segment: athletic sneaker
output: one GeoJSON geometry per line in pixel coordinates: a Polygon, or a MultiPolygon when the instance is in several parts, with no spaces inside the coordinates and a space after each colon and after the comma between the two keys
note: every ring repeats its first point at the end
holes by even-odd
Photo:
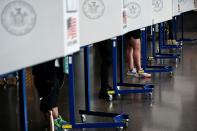
{"type": "Polygon", "coordinates": [[[179,44],[176,40],[172,40],[172,44],[174,45],[178,45],[179,44]]]}
{"type": "Polygon", "coordinates": [[[139,77],[144,78],[150,78],[151,76],[152,75],[143,71],[145,70],[142,69],[137,71],[139,77]]]}
{"type": "MultiPolygon", "coordinates": [[[[114,91],[112,87],[108,85],[104,86],[103,85],[99,93],[99,99],[104,99],[108,101],[110,97],[110,94],[109,96],[108,91],[114,91]]],[[[115,100],[116,99],[116,95],[114,93],[113,95],[113,99],[115,100]]]]}
{"type": "Polygon", "coordinates": [[[132,68],[134,69],[131,69],[127,71],[127,75],[132,76],[138,77],[138,74],[136,68],[132,68]]]}
{"type": "Polygon", "coordinates": [[[61,116],[58,117],[58,118],[54,120],[55,131],[63,131],[62,126],[66,124],[68,124],[68,122],[64,120],[63,120],[61,116]]]}
{"type": "Polygon", "coordinates": [[[173,39],[172,41],[171,39],[167,41],[167,44],[170,45],[178,45],[178,42],[177,41],[173,39]]]}
{"type": "Polygon", "coordinates": [[[172,40],[170,38],[168,41],[167,39],[167,44],[170,45],[172,45],[172,40]]]}

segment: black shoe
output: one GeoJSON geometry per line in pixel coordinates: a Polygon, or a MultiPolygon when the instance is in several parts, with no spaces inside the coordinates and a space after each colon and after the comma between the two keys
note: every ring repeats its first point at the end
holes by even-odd
{"type": "Polygon", "coordinates": [[[115,100],[116,98],[116,94],[112,94],[112,96],[110,99],[110,94],[107,92],[111,91],[114,91],[112,87],[108,86],[103,87],[105,88],[102,87],[99,93],[99,98],[102,99],[103,99],[111,101],[112,99],[115,100]]]}
{"type": "Polygon", "coordinates": [[[99,95],[99,99],[104,99],[108,101],[117,100],[117,98],[116,94],[112,94],[112,97],[109,97],[111,96],[107,93],[100,92],[99,95]]]}
{"type": "Polygon", "coordinates": [[[106,92],[100,91],[99,94],[99,98],[102,99],[109,100],[110,97],[108,93],[106,92]]]}

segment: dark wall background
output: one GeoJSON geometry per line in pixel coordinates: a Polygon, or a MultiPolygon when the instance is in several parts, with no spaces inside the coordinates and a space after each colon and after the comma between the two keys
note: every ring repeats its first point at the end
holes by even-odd
{"type": "MultiPolygon", "coordinates": [[[[184,31],[187,32],[196,32],[197,30],[197,11],[191,11],[189,12],[183,13],[183,21],[184,25],[183,23],[184,29],[184,31]]],[[[180,31],[181,27],[181,16],[178,16],[178,31],[180,31]]]]}

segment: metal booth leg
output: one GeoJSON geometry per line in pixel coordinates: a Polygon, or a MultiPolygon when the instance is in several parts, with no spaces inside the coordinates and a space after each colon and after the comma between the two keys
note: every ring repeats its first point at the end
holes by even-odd
{"type": "Polygon", "coordinates": [[[85,47],[84,51],[85,65],[85,85],[88,86],[84,88],[86,88],[86,95],[85,106],[86,106],[85,110],[79,110],[79,113],[83,119],[82,118],[82,123],[77,123],[75,117],[75,105],[74,86],[74,77],[73,64],[72,55],[69,56],[69,106],[70,124],[63,125],[62,128],[66,129],[77,128],[119,128],[121,129],[125,127],[126,126],[129,119],[129,116],[124,114],[107,113],[103,112],[99,112],[91,111],[90,108],[90,84],[89,65],[89,47],[85,47]],[[105,122],[87,123],[86,120],[86,115],[89,115],[101,117],[109,117],[113,119],[115,121],[113,122],[105,122]]]}
{"type": "MultiPolygon", "coordinates": [[[[147,35],[146,28],[142,28],[144,29],[141,29],[141,37],[142,53],[142,66],[145,72],[152,73],[154,73],[169,72],[171,75],[173,71],[173,68],[170,66],[164,66],[152,65],[148,65],[148,63],[147,58],[148,60],[147,54],[147,35]]],[[[156,60],[155,59],[156,55],[155,50],[155,32],[154,27],[153,25],[152,34],[152,47],[153,53],[152,51],[153,57],[151,57],[151,59],[149,57],[149,60],[156,60]]]]}
{"type": "Polygon", "coordinates": [[[19,96],[20,112],[20,127],[21,131],[28,131],[28,125],[27,110],[27,104],[26,89],[26,72],[24,68],[23,70],[19,71],[19,96]]]}
{"type": "MultiPolygon", "coordinates": [[[[153,91],[154,86],[150,84],[138,84],[124,83],[122,79],[122,83],[120,80],[120,83],[117,83],[117,40],[118,39],[114,38],[112,40],[111,38],[113,45],[113,86],[114,92],[116,95],[129,94],[134,93],[138,93],[149,94],[147,95],[151,96],[150,98],[152,98],[152,93],[153,91]],[[136,88],[138,89],[120,89],[121,87],[125,86],[124,87],[136,88]]],[[[121,70],[120,72],[123,72],[125,71],[122,71],[123,67],[121,70]]],[[[124,60],[119,61],[122,62],[124,62],[124,60]]],[[[122,56],[119,57],[123,58],[122,56]]],[[[123,53],[120,54],[123,55],[123,53]]]]}

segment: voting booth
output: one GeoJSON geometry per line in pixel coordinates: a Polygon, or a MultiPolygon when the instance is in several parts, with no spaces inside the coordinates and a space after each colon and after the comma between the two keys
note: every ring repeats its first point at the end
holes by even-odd
{"type": "Polygon", "coordinates": [[[187,12],[195,9],[196,8],[195,5],[195,0],[179,0],[180,10],[181,13],[187,12]]]}
{"type": "Polygon", "coordinates": [[[79,16],[80,22],[79,20],[80,30],[80,42],[81,46],[85,46],[89,44],[93,44],[93,43],[108,39],[125,33],[126,32],[127,24],[126,12],[123,7],[123,0],[80,0],[79,3],[80,7],[79,16]]]}
{"type": "Polygon", "coordinates": [[[175,16],[180,15],[180,6],[178,1],[180,0],[173,0],[173,4],[172,15],[175,16]]]}
{"type": "Polygon", "coordinates": [[[78,20],[78,9],[77,0],[39,0],[1,0],[0,3],[0,60],[0,75],[6,73],[18,70],[23,68],[41,63],[60,57],[65,56],[71,53],[75,52],[79,50],[79,43],[78,20]]]}
{"type": "Polygon", "coordinates": [[[153,13],[153,24],[161,23],[162,22],[172,19],[172,0],[152,0],[152,4],[153,10],[152,9],[153,13]]]}
{"type": "Polygon", "coordinates": [[[124,8],[126,8],[128,23],[127,21],[128,30],[130,31],[146,27],[152,25],[152,0],[124,0],[124,8]]]}

